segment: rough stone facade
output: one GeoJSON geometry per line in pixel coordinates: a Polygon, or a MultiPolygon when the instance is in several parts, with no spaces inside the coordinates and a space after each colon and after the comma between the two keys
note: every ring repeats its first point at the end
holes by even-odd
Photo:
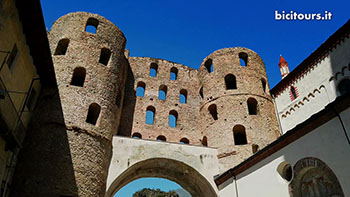
{"type": "Polygon", "coordinates": [[[79,196],[103,196],[105,189],[105,183],[111,155],[111,144],[112,136],[116,134],[119,123],[119,119],[121,111],[121,104],[116,104],[117,97],[124,97],[117,94],[123,94],[126,75],[127,64],[124,55],[124,51],[126,40],[123,34],[114,24],[102,17],[97,15],[80,12],[78,13],[72,13],[62,17],[54,23],[49,34],[49,38],[58,85],[65,123],[67,130],[74,171],[78,187],[78,192],[79,196]],[[100,55],[104,49],[109,50],[110,55],[105,62],[99,59],[100,55]],[[96,33],[89,33],[84,30],[89,23],[96,28],[96,33]],[[81,80],[83,83],[75,83],[73,77],[77,68],[81,69],[76,80],[81,80]],[[88,121],[89,112],[98,119],[94,121],[88,121]],[[69,43],[64,46],[60,46],[63,39],[67,39],[69,43]],[[60,52],[59,47],[64,51],[65,47],[65,52],[60,52]],[[95,108],[90,111],[93,103],[95,108]]]}
{"type": "MultiPolygon", "coordinates": [[[[118,135],[153,140],[157,140],[161,136],[163,141],[203,146],[217,149],[220,173],[236,165],[277,138],[279,134],[273,103],[269,91],[264,63],[256,53],[246,48],[229,48],[219,50],[205,58],[199,70],[192,69],[183,65],[160,59],[140,57],[130,57],[125,49],[126,40],[122,32],[112,23],[99,15],[82,12],[66,14],[54,23],[48,36],[58,84],[58,90],[50,96],[41,95],[39,104],[44,105],[49,100],[55,98],[52,107],[57,114],[57,120],[44,109],[36,111],[48,115],[45,120],[34,120],[30,131],[32,138],[27,141],[28,145],[40,153],[39,147],[35,147],[35,137],[42,138],[41,142],[48,141],[42,152],[56,152],[56,148],[49,144],[56,142],[53,135],[61,136],[64,148],[69,148],[58,152],[55,165],[62,165],[61,169],[38,172],[39,177],[54,177],[52,181],[57,181],[57,188],[51,188],[49,182],[44,192],[34,190],[36,177],[31,177],[32,182],[27,184],[18,182],[18,188],[26,187],[24,194],[28,193],[54,196],[58,194],[67,196],[105,196],[106,180],[112,154],[112,137],[118,135]],[[153,124],[146,124],[146,111],[149,107],[153,109],[154,115],[153,124]],[[63,171],[69,174],[69,184],[58,178],[63,171]],[[176,126],[169,127],[169,114],[176,116],[176,126]],[[137,87],[144,87],[144,96],[136,95],[137,87]],[[159,90],[164,90],[167,96],[164,100],[159,99],[159,90]],[[95,26],[96,32],[86,32],[87,26],[95,26]],[[186,98],[186,102],[180,102],[180,93],[186,98]],[[150,76],[151,68],[156,72],[156,76],[150,76]],[[41,132],[54,131],[44,137],[41,132]],[[240,59],[245,62],[245,66],[240,66],[240,59]],[[171,80],[171,72],[177,76],[171,80]],[[212,62],[213,71],[209,70],[212,62]],[[248,110],[248,99],[250,103],[248,110]],[[212,104],[216,105],[214,110],[212,104]]],[[[48,166],[54,161],[47,159],[39,164],[48,166]]],[[[30,172],[24,170],[17,175],[30,176],[30,172]]],[[[36,156],[28,149],[28,155],[36,156]]],[[[116,158],[117,162],[126,160],[116,158]]]]}

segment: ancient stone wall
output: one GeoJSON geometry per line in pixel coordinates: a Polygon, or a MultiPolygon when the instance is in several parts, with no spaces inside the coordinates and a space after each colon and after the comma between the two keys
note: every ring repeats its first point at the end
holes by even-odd
{"type": "Polygon", "coordinates": [[[203,98],[200,108],[200,129],[206,135],[208,142],[208,146],[218,148],[220,163],[221,163],[220,170],[223,171],[238,164],[258,150],[270,143],[278,137],[278,126],[275,114],[273,101],[269,94],[269,90],[264,63],[260,57],[254,52],[248,49],[239,47],[235,48],[227,48],[216,51],[204,59],[198,74],[202,89],[203,98]]]}
{"type": "Polygon", "coordinates": [[[127,80],[125,98],[125,102],[119,134],[125,136],[134,136],[137,132],[144,139],[151,139],[156,140],[158,136],[164,136],[167,141],[179,143],[181,139],[187,138],[190,144],[200,144],[202,136],[198,130],[199,110],[199,84],[197,76],[197,70],[192,69],[182,65],[165,60],[152,58],[129,57],[130,69],[131,69],[127,80]],[[151,106],[155,108],[154,124],[146,124],[146,109],[151,106]],[[177,116],[176,127],[169,127],[169,113],[176,110],[177,116]],[[144,84],[144,96],[136,96],[136,91],[139,84],[144,84]],[[164,100],[159,99],[159,89],[165,90],[166,96],[164,100]],[[187,98],[185,103],[180,103],[180,92],[185,94],[187,98]],[[150,68],[156,68],[156,76],[150,76],[150,68]],[[174,78],[170,79],[171,71],[174,73],[174,78]]]}
{"type": "Polygon", "coordinates": [[[66,15],[57,20],[53,25],[49,37],[50,45],[57,79],[60,96],[71,154],[74,171],[78,189],[79,196],[104,196],[106,178],[111,155],[111,139],[117,132],[123,99],[124,85],[126,77],[127,64],[124,52],[126,40],[123,34],[114,24],[102,17],[94,14],[79,12],[66,15]],[[86,32],[88,28],[92,28],[92,32],[86,32]],[[93,32],[94,28],[97,32],[93,32]]]}

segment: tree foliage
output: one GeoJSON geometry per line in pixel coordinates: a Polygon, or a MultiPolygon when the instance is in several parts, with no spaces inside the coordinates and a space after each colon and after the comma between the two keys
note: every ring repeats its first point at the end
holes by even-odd
{"type": "Polygon", "coordinates": [[[175,191],[171,190],[168,192],[161,191],[160,189],[153,189],[145,188],[143,189],[138,191],[133,194],[133,197],[179,197],[179,196],[175,191]]]}

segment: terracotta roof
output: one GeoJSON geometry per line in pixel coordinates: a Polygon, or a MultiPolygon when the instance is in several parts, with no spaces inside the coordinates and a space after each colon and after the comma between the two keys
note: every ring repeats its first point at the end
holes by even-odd
{"type": "Polygon", "coordinates": [[[279,68],[280,68],[285,65],[289,66],[288,65],[288,64],[285,59],[284,59],[282,55],[280,55],[280,58],[278,66],[279,64],[279,68]]]}
{"type": "Polygon", "coordinates": [[[350,30],[350,20],[349,20],[332,35],[319,47],[309,56],[291,72],[284,78],[273,88],[270,91],[273,96],[276,97],[287,88],[296,81],[309,71],[312,68],[326,57],[328,56],[329,52],[330,52],[335,48],[343,41],[346,39],[344,38],[349,38],[350,30]]]}

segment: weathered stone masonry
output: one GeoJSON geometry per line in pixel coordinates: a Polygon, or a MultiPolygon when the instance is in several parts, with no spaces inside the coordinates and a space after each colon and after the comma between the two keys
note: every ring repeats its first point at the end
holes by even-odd
{"type": "MultiPolygon", "coordinates": [[[[58,84],[55,106],[51,106],[59,116],[55,127],[47,121],[41,120],[33,127],[33,133],[39,128],[40,132],[53,131],[65,140],[69,147],[66,151],[58,151],[52,146],[46,146],[45,152],[59,152],[57,163],[51,164],[54,160],[41,160],[40,165],[68,166],[66,170],[62,169],[57,171],[43,172],[39,177],[49,176],[49,173],[57,175],[62,171],[69,173],[70,181],[68,185],[64,180],[57,179],[57,187],[53,188],[48,184],[43,195],[52,196],[57,194],[69,196],[105,196],[106,179],[111,158],[112,137],[116,135],[196,145],[217,148],[220,165],[220,173],[236,165],[277,138],[279,134],[272,99],[270,95],[264,64],[260,57],[254,52],[245,48],[227,48],[216,51],[204,59],[198,71],[180,64],[160,59],[141,57],[130,57],[125,47],[126,39],[121,31],[112,23],[99,15],[82,12],[68,14],[60,18],[54,23],[48,36],[58,84]],[[146,110],[152,111],[154,115],[153,123],[146,123],[146,110]],[[176,118],[176,123],[170,128],[169,117],[176,118]],[[144,89],[143,95],[135,95],[139,86],[144,89]],[[96,32],[86,32],[86,26],[95,28],[96,32]],[[164,99],[159,99],[160,90],[166,95],[164,99]]],[[[18,188],[27,186],[24,194],[31,190],[38,181],[34,181],[29,184],[18,182],[18,188]]],[[[24,170],[18,175],[25,176],[31,173],[24,170]]],[[[54,141],[52,136],[45,139],[54,141]]]]}

